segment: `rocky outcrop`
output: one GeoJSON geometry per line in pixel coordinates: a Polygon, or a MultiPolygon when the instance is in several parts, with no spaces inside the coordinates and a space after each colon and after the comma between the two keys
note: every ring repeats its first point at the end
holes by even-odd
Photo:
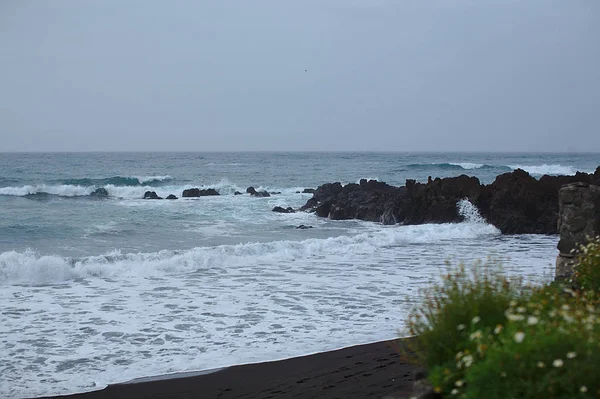
{"type": "Polygon", "coordinates": [[[343,186],[339,183],[326,184],[317,188],[313,196],[302,209],[314,211],[318,215],[336,220],[357,219],[379,222],[386,224],[419,224],[433,222],[453,222],[462,220],[456,209],[456,202],[464,197],[475,198],[480,190],[479,179],[471,178],[463,175],[455,178],[437,179],[429,184],[423,184],[408,180],[405,187],[394,187],[382,182],[362,179],[358,184],[350,184],[343,186]]]}
{"type": "Polygon", "coordinates": [[[273,212],[282,213],[294,213],[296,212],[293,208],[289,207],[285,208],[278,206],[277,206],[272,209],[273,212]]]}
{"type": "Polygon", "coordinates": [[[313,227],[314,226],[306,225],[300,224],[302,225],[297,226],[296,229],[300,229],[303,230],[308,229],[312,229],[313,227]]]}
{"type": "Polygon", "coordinates": [[[558,245],[559,254],[557,258],[555,276],[557,280],[568,279],[572,275],[575,262],[575,252],[581,245],[585,245],[589,239],[595,237],[600,234],[600,186],[587,183],[572,183],[561,188],[559,192],[559,213],[557,226],[560,237],[558,245]]]}
{"type": "Polygon", "coordinates": [[[316,190],[312,188],[305,188],[302,192],[302,193],[307,194],[314,194],[314,193],[316,190]]]}
{"type": "Polygon", "coordinates": [[[178,199],[178,197],[172,194],[169,195],[165,198],[168,200],[174,200],[178,199]]]}
{"type": "Polygon", "coordinates": [[[242,195],[242,193],[238,191],[235,191],[234,194],[235,196],[240,195],[242,195]]]}
{"type": "Polygon", "coordinates": [[[162,197],[158,196],[156,192],[154,191],[146,191],[144,194],[143,200],[144,199],[162,199],[162,197]]]}
{"type": "Polygon", "coordinates": [[[557,234],[558,204],[558,192],[563,185],[575,182],[593,182],[597,179],[595,174],[578,173],[573,176],[552,176],[544,175],[538,180],[532,177],[525,171],[519,169],[512,172],[498,176],[492,184],[485,187],[479,201],[475,203],[489,222],[500,229],[505,234],[531,233],[536,234],[557,234]]]}
{"type": "Polygon", "coordinates": [[[506,234],[517,234],[530,233],[557,234],[558,205],[558,191],[562,185],[577,182],[591,182],[600,181],[600,166],[594,174],[578,173],[573,176],[544,176],[537,180],[521,169],[498,176],[491,185],[482,185],[477,178],[463,175],[457,177],[429,179],[428,183],[418,183],[413,180],[407,180],[405,186],[395,187],[382,182],[362,179],[358,184],[329,183],[319,186],[301,210],[314,212],[319,216],[336,220],[357,219],[378,222],[385,224],[413,224],[458,222],[463,220],[457,209],[457,202],[466,198],[478,208],[485,219],[506,234]]]}
{"type": "Polygon", "coordinates": [[[193,188],[189,189],[183,190],[182,197],[194,197],[211,196],[215,196],[220,195],[219,192],[212,188],[206,189],[193,188]]]}
{"type": "Polygon", "coordinates": [[[247,188],[246,192],[252,196],[259,197],[270,197],[270,195],[269,193],[265,191],[261,191],[259,192],[252,186],[251,186],[247,188]]]}

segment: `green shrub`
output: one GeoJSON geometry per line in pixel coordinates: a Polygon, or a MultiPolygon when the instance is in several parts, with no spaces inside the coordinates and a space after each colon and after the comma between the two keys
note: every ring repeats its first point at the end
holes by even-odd
{"type": "Polygon", "coordinates": [[[597,300],[594,294],[584,294],[562,289],[555,286],[548,286],[535,291],[529,298],[509,307],[506,312],[508,320],[506,326],[494,341],[482,340],[489,344],[486,351],[465,373],[465,389],[455,391],[458,396],[471,399],[482,398],[496,399],[513,398],[590,398],[600,394],[600,382],[596,377],[600,363],[600,321],[597,314],[597,300]]]}
{"type": "Polygon", "coordinates": [[[496,267],[488,263],[482,266],[477,265],[469,269],[462,266],[446,275],[442,281],[425,291],[426,303],[414,309],[409,318],[408,326],[410,334],[415,336],[414,349],[418,356],[419,362],[428,368],[431,381],[438,392],[451,393],[455,383],[464,377],[465,366],[472,362],[481,349],[476,338],[494,331],[499,325],[504,325],[506,320],[505,310],[518,296],[519,283],[510,281],[498,272],[496,267]]]}
{"type": "Polygon", "coordinates": [[[435,285],[426,292],[426,300],[411,313],[408,323],[410,333],[414,336],[414,348],[420,361],[429,371],[429,379],[436,391],[447,397],[475,398],[573,398],[600,397],[600,378],[596,378],[600,365],[600,293],[594,284],[600,283],[599,261],[600,243],[597,239],[581,251],[576,277],[580,279],[583,290],[575,291],[555,283],[542,287],[524,287],[517,283],[511,282],[492,265],[467,269],[462,266],[447,275],[441,283],[435,285]]]}
{"type": "Polygon", "coordinates": [[[581,247],[577,255],[577,265],[575,268],[574,279],[576,284],[583,290],[591,290],[596,291],[600,290],[600,237],[596,237],[587,244],[581,247]]]}

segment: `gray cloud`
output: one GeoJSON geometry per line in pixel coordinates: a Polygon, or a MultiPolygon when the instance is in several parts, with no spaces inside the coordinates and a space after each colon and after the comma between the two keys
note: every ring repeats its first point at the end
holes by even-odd
{"type": "Polygon", "coordinates": [[[4,0],[0,6],[0,151],[35,150],[383,150],[395,151],[436,150],[600,151],[600,3],[595,0],[463,0],[447,1],[387,0],[225,1],[54,1],[4,0]]]}

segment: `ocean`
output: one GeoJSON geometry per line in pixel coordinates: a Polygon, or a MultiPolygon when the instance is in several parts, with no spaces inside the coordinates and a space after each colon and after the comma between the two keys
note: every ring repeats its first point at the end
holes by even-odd
{"type": "Polygon", "coordinates": [[[312,196],[300,192],[327,182],[355,183],[364,177],[402,186],[407,179],[472,175],[489,184],[497,175],[521,167],[537,178],[544,174],[572,174],[576,171],[592,172],[600,163],[600,154],[468,153],[0,153],[0,397],[27,397],[88,391],[135,378],[285,358],[402,336],[405,319],[425,288],[446,270],[446,264],[471,263],[492,258],[505,272],[536,283],[552,280],[558,237],[538,235],[505,236],[484,221],[467,201],[456,205],[465,216],[465,223],[412,226],[387,226],[361,221],[330,221],[308,213],[280,214],[270,211],[276,206],[299,208],[312,196]],[[150,190],[163,197],[193,187],[217,189],[219,196],[172,200],[142,200],[145,191],[150,190]],[[244,193],[248,186],[281,194],[259,199],[244,193]],[[89,195],[98,188],[106,189],[110,197],[100,198],[89,195]],[[301,223],[313,229],[296,229],[301,223]]]}

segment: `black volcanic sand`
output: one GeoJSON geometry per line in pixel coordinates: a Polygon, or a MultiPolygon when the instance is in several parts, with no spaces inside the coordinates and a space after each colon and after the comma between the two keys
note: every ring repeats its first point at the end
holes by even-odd
{"type": "Polygon", "coordinates": [[[291,398],[381,398],[387,396],[410,396],[412,384],[418,367],[407,360],[407,356],[403,355],[406,345],[406,340],[394,340],[350,347],[332,351],[277,361],[229,367],[209,374],[179,377],[168,376],[128,383],[111,385],[100,391],[56,397],[78,399],[135,398],[291,398]]]}

